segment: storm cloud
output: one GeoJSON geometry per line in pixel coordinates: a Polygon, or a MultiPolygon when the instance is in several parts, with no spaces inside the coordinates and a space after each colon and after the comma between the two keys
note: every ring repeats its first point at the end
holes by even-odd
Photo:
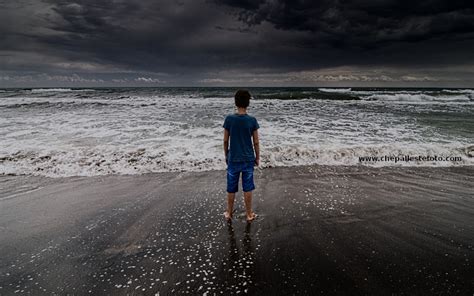
{"type": "Polygon", "coordinates": [[[154,1],[96,0],[43,1],[24,0],[12,2],[0,1],[0,86],[42,85],[267,85],[441,85],[472,86],[474,70],[474,4],[467,1],[446,1],[432,0],[410,1],[373,0],[333,1],[291,1],[275,0],[257,1],[209,0],[154,1]]]}

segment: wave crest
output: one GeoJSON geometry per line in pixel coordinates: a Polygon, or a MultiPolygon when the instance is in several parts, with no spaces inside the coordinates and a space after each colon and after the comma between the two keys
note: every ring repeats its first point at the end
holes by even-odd
{"type": "Polygon", "coordinates": [[[395,94],[374,94],[363,98],[363,100],[374,101],[379,101],[402,102],[411,102],[415,103],[426,102],[471,102],[471,96],[461,95],[445,95],[435,96],[427,94],[419,93],[421,94],[397,93],[395,94]]]}
{"type": "Polygon", "coordinates": [[[350,88],[319,88],[318,90],[323,92],[338,93],[347,93],[351,92],[352,89],[350,88]]]}
{"type": "MultiPolygon", "coordinates": [[[[211,153],[190,153],[189,151],[171,152],[165,150],[161,151],[143,148],[133,150],[71,151],[52,151],[48,152],[28,151],[21,151],[0,157],[0,174],[23,175],[36,175],[52,177],[85,176],[116,174],[139,174],[157,172],[190,171],[225,170],[225,162],[218,150],[211,153]]],[[[453,145],[449,146],[439,146],[432,144],[425,145],[373,146],[317,147],[307,148],[300,146],[287,146],[263,147],[261,155],[261,167],[273,167],[307,165],[341,165],[392,166],[453,166],[474,165],[474,146],[453,145]],[[451,156],[460,157],[461,161],[434,161],[388,162],[360,162],[359,157],[386,156],[451,156]]]]}
{"type": "Polygon", "coordinates": [[[43,93],[60,92],[84,92],[95,91],[92,89],[81,89],[63,88],[40,88],[36,89],[31,89],[31,93],[43,93]]]}

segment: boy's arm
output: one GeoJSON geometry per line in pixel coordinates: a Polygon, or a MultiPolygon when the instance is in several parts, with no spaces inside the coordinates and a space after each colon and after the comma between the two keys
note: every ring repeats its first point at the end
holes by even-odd
{"type": "Polygon", "coordinates": [[[255,162],[256,165],[259,166],[259,157],[260,153],[259,148],[259,142],[258,131],[259,130],[255,129],[252,135],[253,137],[253,143],[256,157],[255,162]]]}
{"type": "Polygon", "coordinates": [[[223,142],[224,140],[223,148],[224,146],[224,151],[226,163],[228,162],[228,154],[229,138],[229,131],[226,129],[224,129],[224,137],[223,142]]]}

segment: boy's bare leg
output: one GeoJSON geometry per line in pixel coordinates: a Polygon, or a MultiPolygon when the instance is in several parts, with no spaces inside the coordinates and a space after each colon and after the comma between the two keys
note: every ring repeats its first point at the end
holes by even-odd
{"type": "Polygon", "coordinates": [[[246,210],[247,221],[251,221],[255,219],[256,215],[255,214],[252,210],[252,191],[248,191],[250,192],[244,192],[244,199],[246,210]]]}
{"type": "Polygon", "coordinates": [[[227,198],[227,209],[224,215],[227,220],[230,220],[232,217],[233,208],[234,204],[235,197],[235,193],[228,193],[227,198]]]}

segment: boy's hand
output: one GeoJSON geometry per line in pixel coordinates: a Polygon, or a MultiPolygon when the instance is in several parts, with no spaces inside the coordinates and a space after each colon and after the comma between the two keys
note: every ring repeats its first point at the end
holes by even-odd
{"type": "Polygon", "coordinates": [[[255,166],[259,166],[259,159],[255,159],[255,164],[254,162],[255,166]]]}

